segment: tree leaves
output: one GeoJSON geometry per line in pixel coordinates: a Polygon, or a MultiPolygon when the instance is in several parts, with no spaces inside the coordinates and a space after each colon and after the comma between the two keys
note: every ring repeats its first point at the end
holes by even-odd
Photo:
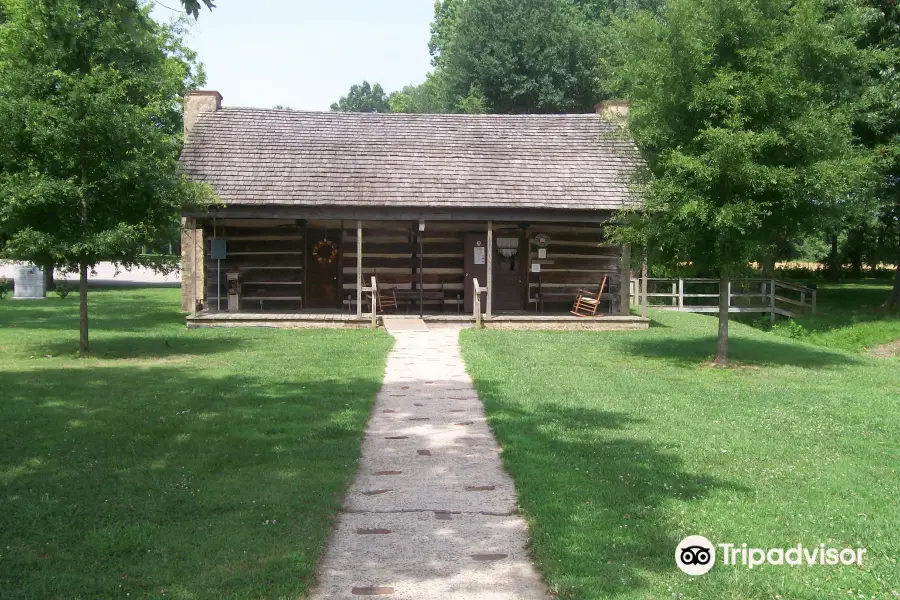
{"type": "MultiPolygon", "coordinates": [[[[201,0],[181,0],[187,15],[191,15],[196,19],[198,18],[201,7],[201,0]]],[[[202,4],[211,10],[215,7],[213,0],[202,0],[202,4]]]]}
{"type": "Polygon", "coordinates": [[[177,169],[182,127],[181,96],[202,81],[202,73],[192,61],[192,55],[172,28],[154,23],[145,10],[131,14],[127,22],[102,1],[49,0],[39,9],[26,0],[11,0],[7,3],[8,21],[0,27],[0,227],[8,236],[0,252],[8,258],[38,260],[49,256],[58,266],[73,268],[80,263],[94,264],[100,260],[137,261],[142,246],[176,223],[182,202],[197,195],[177,169]]]}
{"type": "Polygon", "coordinates": [[[331,105],[331,110],[335,112],[364,112],[368,113],[379,112],[390,112],[391,109],[389,101],[381,85],[375,82],[374,86],[367,81],[363,81],[362,84],[354,84],[350,89],[348,95],[343,97],[337,102],[331,105]]]}
{"type": "Polygon", "coordinates": [[[458,4],[444,2],[439,5],[431,48],[438,51],[436,63],[450,104],[456,106],[472,106],[467,97],[476,89],[488,112],[507,113],[544,112],[589,112],[601,98],[598,90],[600,42],[598,28],[568,0],[476,0],[458,4]]]}
{"type": "Polygon", "coordinates": [[[857,146],[852,126],[862,93],[870,82],[866,75],[873,56],[857,46],[864,30],[852,27],[858,7],[847,2],[836,11],[815,0],[764,0],[748,3],[737,0],[671,0],[659,16],[643,11],[617,23],[620,38],[617,79],[632,99],[630,130],[648,164],[637,184],[647,210],[613,233],[621,240],[646,244],[655,262],[672,267],[689,262],[700,272],[737,275],[780,239],[790,239],[815,227],[824,210],[846,199],[872,177],[872,155],[857,146]]]}

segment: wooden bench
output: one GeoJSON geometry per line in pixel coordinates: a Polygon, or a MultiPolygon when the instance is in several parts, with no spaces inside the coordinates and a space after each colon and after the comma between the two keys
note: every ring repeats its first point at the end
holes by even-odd
{"type": "Polygon", "coordinates": [[[441,302],[441,310],[444,310],[445,298],[445,285],[454,277],[441,274],[425,274],[421,276],[417,274],[375,274],[379,294],[390,294],[393,304],[403,303],[408,313],[412,304],[421,300],[435,300],[441,302]],[[420,291],[417,287],[421,282],[428,285],[439,285],[441,288],[431,288],[420,291]],[[407,285],[411,288],[401,287],[407,285]]]}

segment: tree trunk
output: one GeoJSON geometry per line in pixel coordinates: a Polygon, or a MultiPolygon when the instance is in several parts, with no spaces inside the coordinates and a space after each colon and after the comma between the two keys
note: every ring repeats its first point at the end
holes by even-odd
{"type": "MultiPolygon", "coordinates": [[[[79,321],[80,329],[80,352],[84,354],[89,353],[88,306],[88,264],[83,256],[79,264],[79,283],[80,317],[79,321]]],[[[87,170],[86,163],[83,158],[81,163],[82,177],[82,183],[81,224],[83,232],[87,232],[88,212],[88,200],[84,195],[87,184],[87,170]]]]}
{"type": "Polygon", "coordinates": [[[851,275],[853,279],[862,279],[863,264],[862,259],[858,255],[854,255],[851,260],[851,269],[852,273],[851,275]]]}
{"type": "Polygon", "coordinates": [[[45,292],[51,292],[55,290],[54,271],[54,267],[53,263],[48,261],[42,264],[43,275],[44,281],[44,286],[45,292]]]}
{"type": "Polygon", "coordinates": [[[841,275],[841,263],[840,258],[838,255],[838,238],[837,234],[831,235],[831,251],[829,256],[828,279],[833,282],[839,282],[841,275]]]}
{"type": "Polygon", "coordinates": [[[898,257],[896,269],[896,273],[893,288],[883,307],[889,310],[900,308],[900,257],[898,257]]]}
{"type": "Polygon", "coordinates": [[[80,329],[80,353],[89,353],[88,320],[88,265],[81,262],[80,267],[79,293],[80,303],[80,317],[79,321],[80,329]]]}
{"type": "Polygon", "coordinates": [[[728,334],[730,301],[729,296],[729,280],[728,276],[724,275],[720,277],[719,290],[719,315],[717,344],[715,364],[724,366],[728,364],[728,334]]]}
{"type": "Polygon", "coordinates": [[[770,278],[774,277],[777,261],[774,254],[769,256],[764,256],[760,263],[760,272],[763,278],[770,278]]]}

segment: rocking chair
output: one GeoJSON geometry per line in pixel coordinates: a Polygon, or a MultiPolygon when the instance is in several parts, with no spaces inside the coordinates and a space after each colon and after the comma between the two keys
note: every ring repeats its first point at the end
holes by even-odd
{"type": "Polygon", "coordinates": [[[595,292],[581,290],[574,303],[571,314],[581,317],[593,316],[597,316],[597,312],[599,308],[602,296],[605,290],[608,278],[604,276],[598,290],[595,292]]]}
{"type": "Polygon", "coordinates": [[[381,314],[385,314],[387,310],[391,310],[395,313],[397,313],[398,306],[398,302],[395,290],[392,288],[381,288],[379,287],[377,291],[377,299],[379,311],[381,314]]]}

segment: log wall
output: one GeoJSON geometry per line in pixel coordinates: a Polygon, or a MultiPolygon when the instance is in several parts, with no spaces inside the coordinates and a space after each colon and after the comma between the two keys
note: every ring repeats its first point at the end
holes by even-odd
{"type": "Polygon", "coordinates": [[[620,309],[621,288],[622,282],[627,274],[622,265],[622,247],[607,243],[603,227],[585,227],[555,224],[529,226],[528,233],[530,244],[529,285],[529,302],[534,305],[542,298],[545,312],[568,312],[579,289],[597,290],[604,276],[608,277],[602,311],[617,315],[620,309]],[[540,233],[546,233],[550,238],[545,259],[539,259],[539,249],[534,239],[540,233]],[[531,266],[534,262],[542,265],[540,274],[533,273],[531,266]]]}
{"type": "Polygon", "coordinates": [[[303,309],[305,260],[305,226],[294,221],[260,220],[220,220],[203,222],[205,246],[205,273],[207,306],[213,310],[217,309],[217,292],[223,310],[227,310],[227,292],[226,273],[233,270],[240,271],[242,289],[240,309],[249,311],[268,310],[280,310],[287,312],[303,309]],[[211,259],[212,239],[226,239],[227,259],[220,261],[211,259]]]}
{"type": "MultiPolygon", "coordinates": [[[[427,293],[424,303],[427,309],[433,311],[457,312],[462,303],[464,273],[463,234],[471,225],[429,222],[423,235],[424,253],[420,249],[418,222],[363,222],[363,278],[366,286],[374,274],[381,286],[390,286],[399,291],[401,307],[411,309],[413,292],[418,289],[418,278],[420,267],[426,281],[423,288],[427,293]]],[[[346,250],[343,272],[343,294],[348,310],[355,311],[357,274],[356,257],[356,222],[346,222],[343,239],[346,250]]]]}

